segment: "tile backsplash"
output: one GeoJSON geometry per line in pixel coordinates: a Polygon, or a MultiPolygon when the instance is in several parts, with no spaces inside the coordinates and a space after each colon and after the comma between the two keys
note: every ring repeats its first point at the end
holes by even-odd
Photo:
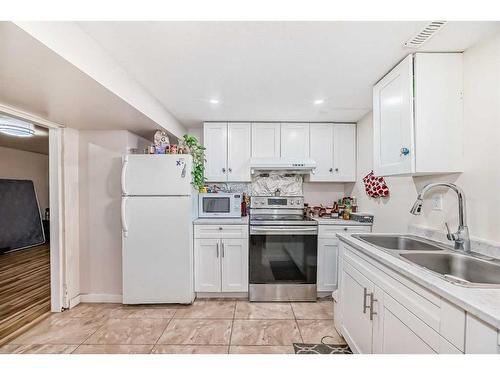
{"type": "Polygon", "coordinates": [[[234,182],[209,184],[209,187],[217,186],[222,192],[245,193],[251,195],[273,195],[276,188],[280,188],[280,194],[285,195],[289,194],[294,196],[303,195],[306,202],[312,205],[330,205],[345,195],[344,183],[311,183],[303,180],[302,175],[298,175],[291,177],[253,177],[252,183],[232,183],[234,182]]]}

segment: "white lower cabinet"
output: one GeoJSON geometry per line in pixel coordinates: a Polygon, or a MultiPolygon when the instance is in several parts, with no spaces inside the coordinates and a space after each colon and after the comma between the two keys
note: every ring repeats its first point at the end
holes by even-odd
{"type": "Polygon", "coordinates": [[[320,224],[318,231],[318,244],[317,267],[317,292],[331,292],[337,289],[338,279],[338,267],[339,241],[337,237],[337,233],[352,233],[371,232],[371,226],[367,225],[336,225],[320,224]]]}
{"type": "Polygon", "coordinates": [[[339,239],[319,238],[318,241],[317,274],[317,292],[326,292],[335,290],[337,287],[337,275],[338,253],[338,247],[339,239]]]}
{"type": "Polygon", "coordinates": [[[195,291],[214,292],[220,292],[221,288],[221,264],[219,255],[220,239],[195,239],[194,253],[195,265],[195,291]]]}
{"type": "MultiPolygon", "coordinates": [[[[443,353],[464,353],[464,342],[468,343],[470,351],[485,351],[486,349],[477,350],[484,340],[466,340],[465,325],[465,311],[455,306],[451,306],[449,302],[432,293],[340,241],[339,246],[339,279],[338,302],[340,312],[337,323],[343,336],[354,351],[360,353],[380,353],[391,354],[395,353],[416,354],[443,353]]],[[[491,352],[498,351],[498,346],[493,345],[498,331],[491,329],[487,332],[491,338],[488,347],[491,352]]]]}
{"type": "Polygon", "coordinates": [[[200,225],[195,226],[194,252],[195,262],[194,261],[195,277],[195,292],[248,292],[248,233],[247,226],[232,225],[220,226],[220,230],[218,234],[208,231],[202,230],[208,226],[200,225]],[[235,232],[242,232],[242,238],[232,238],[235,232]],[[201,235],[206,232],[208,238],[196,238],[196,234],[201,235]]]}
{"type": "Polygon", "coordinates": [[[341,310],[343,333],[346,340],[354,351],[360,353],[372,353],[373,337],[373,324],[370,318],[370,308],[371,301],[374,291],[374,284],[360,273],[360,272],[348,264],[344,264],[341,274],[341,283],[342,287],[341,296],[341,310]]]}

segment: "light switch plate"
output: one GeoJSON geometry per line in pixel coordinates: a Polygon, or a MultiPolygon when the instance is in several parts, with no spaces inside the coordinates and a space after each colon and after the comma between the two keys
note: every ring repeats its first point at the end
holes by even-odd
{"type": "Polygon", "coordinates": [[[435,210],[441,211],[443,209],[442,205],[442,201],[443,199],[442,194],[437,194],[433,195],[431,200],[432,204],[432,209],[435,210]]]}

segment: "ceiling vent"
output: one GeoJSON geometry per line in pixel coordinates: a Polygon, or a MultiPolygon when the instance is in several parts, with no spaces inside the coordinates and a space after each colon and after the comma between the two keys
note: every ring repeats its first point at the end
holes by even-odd
{"type": "Polygon", "coordinates": [[[435,35],[446,25],[447,21],[434,21],[426,25],[423,29],[410,39],[403,44],[407,48],[411,48],[415,49],[420,47],[435,35]]]}

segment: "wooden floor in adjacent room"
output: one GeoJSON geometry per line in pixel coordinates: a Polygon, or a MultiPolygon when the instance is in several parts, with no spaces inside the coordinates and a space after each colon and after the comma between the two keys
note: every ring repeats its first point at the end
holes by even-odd
{"type": "Polygon", "coordinates": [[[50,256],[49,243],[38,246],[3,254],[0,254],[0,344],[9,339],[13,333],[44,315],[50,312],[50,256]]]}

